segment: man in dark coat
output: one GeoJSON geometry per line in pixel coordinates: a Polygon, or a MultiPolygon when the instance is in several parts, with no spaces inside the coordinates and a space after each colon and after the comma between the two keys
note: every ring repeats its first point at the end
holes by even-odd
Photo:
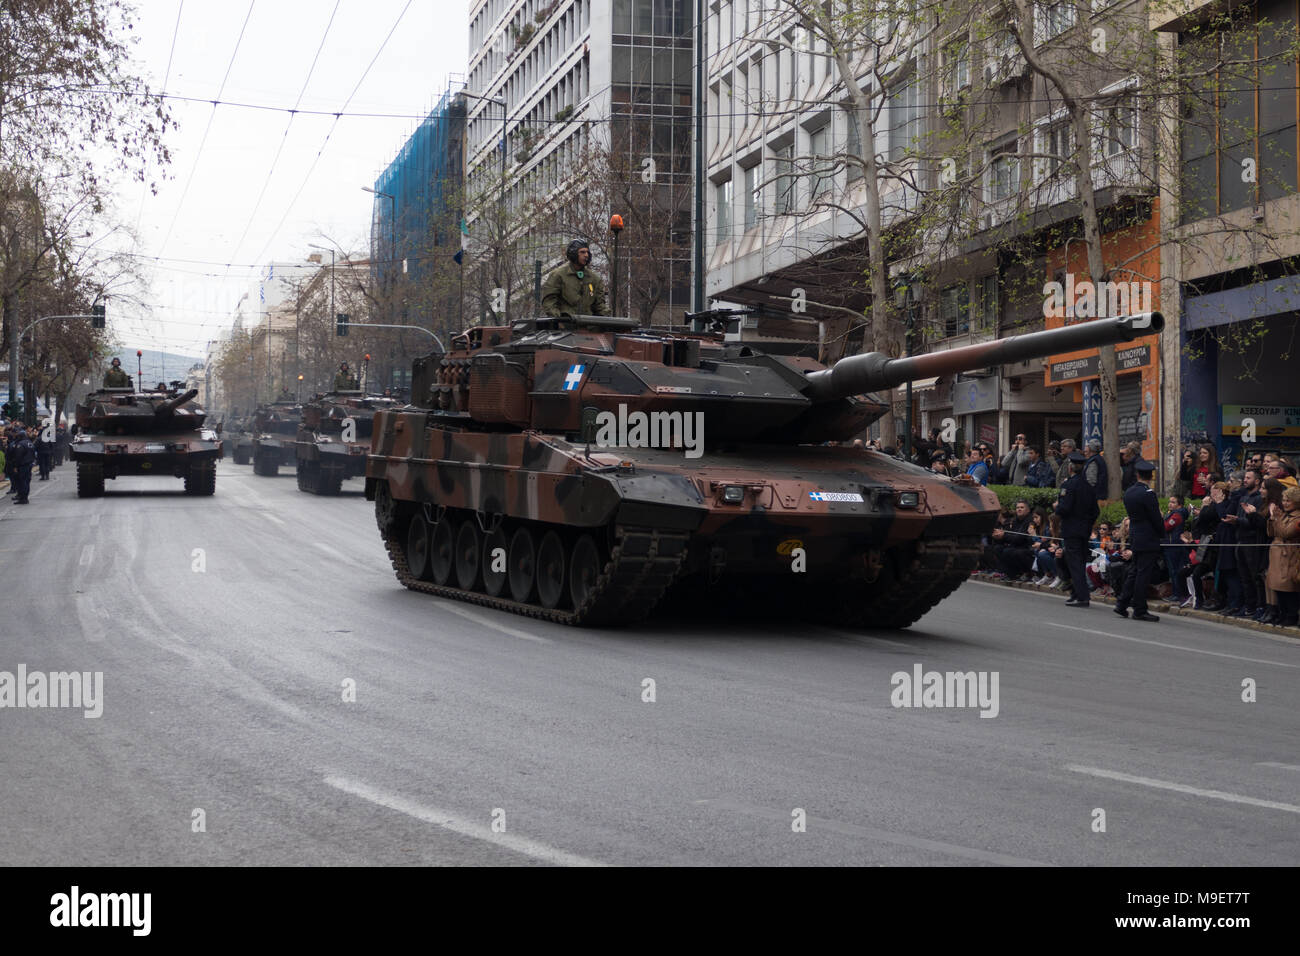
{"type": "Polygon", "coordinates": [[[1149,485],[1156,467],[1151,462],[1140,459],[1135,463],[1136,481],[1123,495],[1123,502],[1130,521],[1130,549],[1133,553],[1133,569],[1127,577],[1114,609],[1115,613],[1127,618],[1130,605],[1135,620],[1155,622],[1160,619],[1147,610],[1147,593],[1160,551],[1161,541],[1165,533],[1164,522],[1155,491],[1149,485]]]}
{"type": "Polygon", "coordinates": [[[34,447],[24,430],[19,429],[16,434],[16,441],[12,443],[10,447],[14,465],[14,476],[13,480],[16,497],[16,504],[27,504],[30,487],[32,467],[36,457],[34,447]]]}
{"type": "Polygon", "coordinates": [[[1262,497],[1262,477],[1259,469],[1253,466],[1245,470],[1241,492],[1235,514],[1229,522],[1234,526],[1238,546],[1235,550],[1238,576],[1241,583],[1243,609],[1231,616],[1253,617],[1266,602],[1260,574],[1264,566],[1267,549],[1259,545],[1266,542],[1267,509],[1262,497]]]}
{"type": "Polygon", "coordinates": [[[52,424],[47,424],[40,429],[35,444],[35,448],[41,482],[49,479],[49,474],[52,467],[55,447],[52,424]]]}
{"type": "Polygon", "coordinates": [[[1088,607],[1090,602],[1086,568],[1088,561],[1088,543],[1100,509],[1095,494],[1083,475],[1083,468],[1087,458],[1081,453],[1073,449],[1067,456],[1071,472],[1060,489],[1055,513],[1061,520],[1061,530],[1065,560],[1073,593],[1066,607],[1088,607]]]}
{"type": "Polygon", "coordinates": [[[1102,454],[1102,443],[1096,439],[1089,439],[1085,446],[1087,458],[1085,465],[1084,474],[1099,500],[1105,500],[1108,496],[1108,469],[1107,464],[1102,454]]]}

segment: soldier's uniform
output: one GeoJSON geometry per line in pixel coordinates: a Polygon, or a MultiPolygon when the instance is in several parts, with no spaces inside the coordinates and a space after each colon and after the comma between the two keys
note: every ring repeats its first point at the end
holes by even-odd
{"type": "Polygon", "coordinates": [[[1130,548],[1134,554],[1133,565],[1113,610],[1122,616],[1128,616],[1128,607],[1132,607],[1134,619],[1152,621],[1158,620],[1157,616],[1149,614],[1147,606],[1147,591],[1151,581],[1165,531],[1156,492],[1143,481],[1149,480],[1154,468],[1152,463],[1140,460],[1134,465],[1139,480],[1124,493],[1123,502],[1130,521],[1130,548]]]}
{"type": "Polygon", "coordinates": [[[547,276],[542,291],[542,307],[546,315],[556,317],[587,315],[608,316],[603,281],[589,268],[581,269],[572,263],[567,263],[547,276]]]}
{"type": "Polygon", "coordinates": [[[341,371],[335,375],[334,384],[334,391],[357,390],[358,386],[356,378],[345,372],[341,371]]]}
{"type": "Polygon", "coordinates": [[[119,366],[111,367],[105,374],[103,381],[103,386],[108,388],[119,387],[131,387],[131,381],[130,376],[119,366]]]}
{"type": "MultiPolygon", "coordinates": [[[[1061,529],[1064,555],[1073,593],[1071,606],[1089,606],[1089,591],[1086,573],[1089,539],[1100,510],[1095,493],[1082,471],[1071,475],[1065,481],[1059,493],[1056,513],[1061,519],[1061,529]]],[[[1070,453],[1069,460],[1077,463],[1085,460],[1081,452],[1070,453]]]]}

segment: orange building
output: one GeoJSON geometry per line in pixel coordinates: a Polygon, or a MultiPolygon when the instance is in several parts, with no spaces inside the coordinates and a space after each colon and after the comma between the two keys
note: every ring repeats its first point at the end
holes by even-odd
{"type": "MultiPolygon", "coordinates": [[[[1077,239],[1048,252],[1044,300],[1045,327],[1050,329],[1105,316],[1132,314],[1159,309],[1160,235],[1158,202],[1152,202],[1150,218],[1102,236],[1104,262],[1112,270],[1107,282],[1093,283],[1088,271],[1086,246],[1077,239]]],[[[1120,443],[1140,440],[1144,458],[1157,461],[1161,418],[1159,335],[1151,335],[1116,348],[1120,443]]],[[[1071,387],[1074,391],[1074,400],[1082,405],[1083,439],[1101,438],[1101,398],[1099,386],[1099,350],[1095,348],[1049,356],[1043,384],[1049,387],[1071,387]]],[[[1119,450],[1106,450],[1113,461],[1119,450]]]]}

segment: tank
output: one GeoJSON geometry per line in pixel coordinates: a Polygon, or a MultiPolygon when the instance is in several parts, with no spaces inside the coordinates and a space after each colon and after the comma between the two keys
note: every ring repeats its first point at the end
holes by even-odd
{"type": "Polygon", "coordinates": [[[365,475],[367,454],[370,449],[373,420],[378,411],[395,408],[397,402],[390,398],[367,396],[360,391],[333,391],[315,397],[303,405],[301,420],[297,430],[295,449],[298,487],[303,491],[320,495],[338,495],[344,480],[365,475]]]}
{"type": "Polygon", "coordinates": [[[215,490],[216,461],[223,456],[223,445],[218,431],[205,425],[205,413],[189,403],[199,394],[196,388],[182,393],[183,383],[173,382],[171,388],[137,393],[131,387],[99,389],[76,407],[75,416],[78,433],[68,447],[71,458],[76,463],[78,497],[102,497],[105,481],[125,475],[163,475],[182,478],[187,495],[212,495],[215,490]]]}
{"type": "Polygon", "coordinates": [[[252,462],[253,424],[251,416],[236,415],[229,419],[223,432],[223,441],[226,447],[230,452],[233,463],[237,465],[248,465],[252,462]]]}
{"type": "Polygon", "coordinates": [[[253,416],[250,450],[255,475],[276,477],[280,466],[292,466],[296,460],[295,441],[302,410],[301,404],[291,399],[284,399],[257,406],[253,416]]]}
{"type": "Polygon", "coordinates": [[[964,475],[953,479],[850,442],[888,409],[873,393],[913,380],[1130,340],[1164,328],[1159,312],[1066,326],[915,357],[893,359],[875,352],[848,357],[828,368],[812,358],[762,352],[747,344],[727,341],[718,321],[710,332],[665,333],[619,318],[535,319],[504,327],[476,327],[452,339],[450,350],[415,361],[411,406],[376,413],[365,488],[398,579],[407,588],[569,624],[621,624],[641,618],[662,602],[688,607],[693,600],[856,628],[909,627],[967,580],[1000,510],[996,495],[964,475]]]}

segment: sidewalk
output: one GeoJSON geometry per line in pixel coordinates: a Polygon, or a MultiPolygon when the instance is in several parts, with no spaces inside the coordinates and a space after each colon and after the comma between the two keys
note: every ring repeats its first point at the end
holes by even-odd
{"type": "MultiPolygon", "coordinates": [[[[1247,619],[1226,617],[1219,613],[1181,608],[1167,599],[1148,598],[1149,610],[1156,615],[1186,617],[1236,626],[1245,629],[1255,630],[1277,636],[1300,640],[1300,627],[1284,627],[1262,624],[1247,619]]],[[[1028,581],[993,578],[990,573],[977,571],[972,574],[971,579],[1015,588],[1059,595],[1063,605],[1068,592],[1035,585],[1028,581]]],[[[1116,603],[1114,597],[1093,590],[1090,595],[1090,603],[1112,606],[1116,603]]]]}

